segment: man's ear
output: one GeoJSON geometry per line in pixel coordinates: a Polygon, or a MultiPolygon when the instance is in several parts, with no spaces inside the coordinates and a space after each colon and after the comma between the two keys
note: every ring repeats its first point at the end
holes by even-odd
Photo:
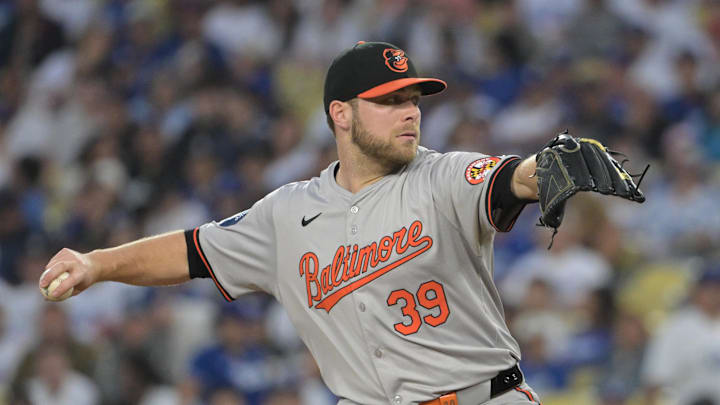
{"type": "Polygon", "coordinates": [[[329,114],[331,118],[334,122],[335,127],[341,129],[345,131],[349,131],[351,127],[352,123],[353,115],[353,111],[352,107],[348,102],[344,102],[337,100],[333,100],[329,106],[329,114]]]}

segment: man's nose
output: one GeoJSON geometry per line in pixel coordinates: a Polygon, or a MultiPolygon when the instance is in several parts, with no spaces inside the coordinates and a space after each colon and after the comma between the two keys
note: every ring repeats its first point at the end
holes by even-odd
{"type": "Polygon", "coordinates": [[[408,101],[405,106],[404,117],[403,116],[404,121],[419,122],[421,114],[419,107],[412,102],[408,101]]]}

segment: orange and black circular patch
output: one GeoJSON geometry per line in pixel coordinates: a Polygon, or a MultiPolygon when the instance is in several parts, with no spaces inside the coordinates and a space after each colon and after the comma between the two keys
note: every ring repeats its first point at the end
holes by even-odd
{"type": "Polygon", "coordinates": [[[475,185],[482,183],[485,179],[488,174],[496,165],[501,159],[497,157],[487,157],[480,159],[476,160],[469,164],[465,171],[465,178],[470,184],[475,185]]]}

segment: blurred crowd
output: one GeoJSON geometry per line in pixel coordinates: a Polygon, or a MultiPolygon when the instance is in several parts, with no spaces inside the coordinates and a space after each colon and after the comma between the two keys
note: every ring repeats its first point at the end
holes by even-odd
{"type": "Polygon", "coordinates": [[[267,295],[250,295],[228,305],[206,279],[168,288],[145,288],[103,283],[59,305],[43,302],[36,283],[48,259],[62,247],[88,251],[232,216],[283,183],[310,178],[338,157],[321,105],[323,77],[333,56],[360,40],[382,40],[402,46],[422,73],[447,80],[448,91],[422,100],[422,144],[433,149],[529,155],[559,131],[595,138],[632,158],[625,167],[635,174],[652,164],[641,185],[648,199],[641,205],[582,194],[572,200],[551,251],[549,230],[535,226],[538,207],[528,206],[510,233],[496,236],[495,274],[512,331],[522,346],[525,376],[547,405],[637,404],[720,405],[720,120],[720,0],[0,0],[0,404],[108,404],[323,405],[336,403],[282,309],[267,295]]]}

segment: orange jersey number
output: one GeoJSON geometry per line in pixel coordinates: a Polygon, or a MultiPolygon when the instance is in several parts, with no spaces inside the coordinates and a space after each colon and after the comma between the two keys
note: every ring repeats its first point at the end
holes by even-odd
{"type": "Polygon", "coordinates": [[[400,322],[393,325],[395,330],[404,335],[408,335],[416,333],[422,324],[420,313],[418,311],[415,296],[417,296],[417,303],[424,308],[431,311],[431,313],[421,318],[430,326],[435,327],[444,323],[447,319],[450,313],[443,286],[439,283],[435,281],[429,281],[420,285],[419,289],[415,295],[405,289],[396,290],[391,292],[387,299],[388,306],[394,306],[401,300],[405,303],[401,308],[401,312],[405,317],[409,317],[409,323],[400,322]]]}

